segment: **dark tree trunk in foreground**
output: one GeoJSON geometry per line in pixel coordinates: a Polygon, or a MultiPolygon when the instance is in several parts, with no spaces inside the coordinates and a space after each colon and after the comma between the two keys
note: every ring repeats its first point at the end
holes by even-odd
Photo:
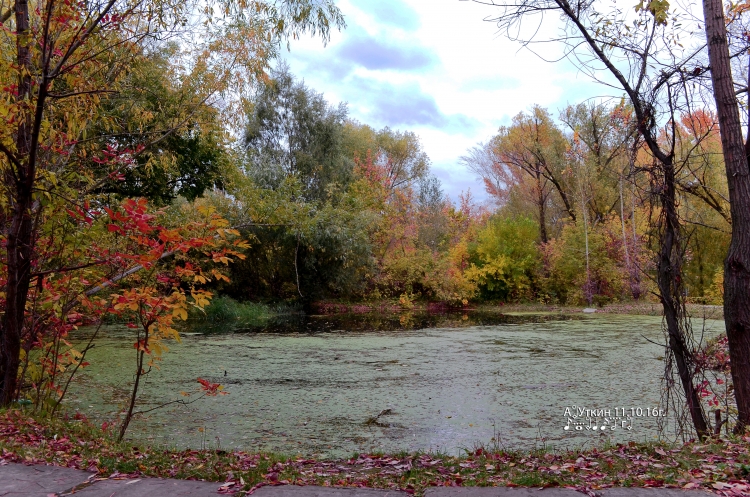
{"type": "Polygon", "coordinates": [[[732,237],[724,267],[724,315],[730,355],[731,371],[738,411],[737,431],[743,431],[750,423],[750,175],[748,147],[750,143],[743,143],[742,132],[737,100],[734,91],[722,0],[703,0],[704,14],[714,96],[719,120],[721,139],[729,191],[732,223],[732,237]]]}
{"type": "Polygon", "coordinates": [[[702,440],[709,435],[709,428],[694,381],[694,365],[692,359],[692,352],[687,343],[689,326],[684,306],[683,287],[681,283],[680,226],[676,201],[676,183],[674,173],[674,165],[670,162],[661,164],[663,175],[663,184],[659,185],[662,208],[662,229],[657,265],[657,282],[666,323],[669,348],[672,352],[690,416],[698,437],[702,440]]]}
{"type": "Polygon", "coordinates": [[[20,356],[20,350],[25,311],[31,277],[31,263],[33,240],[32,217],[32,190],[35,178],[36,144],[34,139],[35,125],[35,107],[32,102],[31,53],[29,45],[29,8],[27,0],[17,0],[15,8],[17,35],[17,62],[20,74],[17,100],[23,107],[25,120],[17,126],[15,164],[6,153],[10,163],[3,178],[9,191],[9,214],[5,225],[7,241],[6,252],[7,277],[4,314],[0,323],[0,406],[6,406],[15,400],[17,392],[17,379],[20,356]]]}

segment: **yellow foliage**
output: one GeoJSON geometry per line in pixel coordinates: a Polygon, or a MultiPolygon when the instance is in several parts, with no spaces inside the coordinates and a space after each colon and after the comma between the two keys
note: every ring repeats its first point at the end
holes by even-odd
{"type": "Polygon", "coordinates": [[[184,307],[180,306],[174,308],[172,314],[174,318],[177,318],[183,320],[187,320],[188,316],[187,310],[184,307]]]}
{"type": "Polygon", "coordinates": [[[193,304],[197,307],[202,309],[208,305],[213,294],[210,292],[202,290],[191,290],[191,295],[194,301],[193,304]]]}
{"type": "Polygon", "coordinates": [[[714,305],[723,305],[724,297],[724,273],[723,268],[718,268],[715,273],[711,284],[705,293],[706,297],[706,303],[714,305]]]}

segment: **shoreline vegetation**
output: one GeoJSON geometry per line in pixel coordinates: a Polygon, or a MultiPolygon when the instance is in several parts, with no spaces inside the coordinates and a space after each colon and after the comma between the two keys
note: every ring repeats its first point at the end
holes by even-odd
{"type": "MultiPolygon", "coordinates": [[[[406,305],[396,300],[360,301],[348,301],[326,300],[312,302],[306,310],[300,304],[283,302],[270,304],[258,302],[239,301],[227,296],[219,296],[212,299],[204,309],[190,308],[186,325],[210,325],[233,324],[260,327],[281,316],[298,314],[321,315],[384,313],[395,315],[409,313],[429,313],[433,314],[472,312],[508,314],[530,314],[539,313],[580,314],[586,309],[594,309],[595,313],[631,315],[660,316],[663,310],[658,302],[638,301],[611,303],[600,306],[560,305],[535,302],[509,302],[469,304],[456,306],[443,302],[411,301],[406,305]]],[[[723,320],[723,305],[687,304],[686,308],[690,316],[697,319],[723,320]]],[[[106,324],[115,324],[128,321],[107,316],[106,324]]]]}
{"type": "MultiPolygon", "coordinates": [[[[364,313],[378,311],[383,311],[396,313],[413,311],[426,312],[469,312],[473,311],[505,313],[581,313],[588,306],[558,305],[532,302],[526,303],[498,303],[494,304],[486,303],[475,305],[453,306],[443,303],[429,303],[418,302],[406,307],[390,301],[366,302],[348,302],[324,301],[314,303],[312,307],[316,313],[323,314],[352,313],[364,313]]],[[[597,313],[659,316],[664,311],[660,303],[654,302],[632,302],[612,303],[601,306],[590,306],[597,313]]],[[[719,320],[723,319],[723,307],[719,305],[687,304],[688,313],[694,318],[715,319],[719,320]]]]}
{"type": "Polygon", "coordinates": [[[430,486],[499,486],[543,488],[554,487],[572,488],[585,493],[608,487],[658,487],[711,490],[721,495],[746,495],[750,488],[747,479],[750,472],[750,436],[714,438],[702,443],[691,441],[682,444],[657,443],[597,444],[577,449],[561,450],[541,444],[533,450],[516,450],[504,447],[496,441],[466,449],[460,457],[436,453],[352,454],[349,458],[337,460],[317,460],[299,456],[217,449],[179,450],[149,447],[135,442],[117,442],[111,426],[96,427],[80,413],[73,418],[64,416],[59,419],[39,418],[25,411],[12,409],[0,411],[0,462],[54,465],[92,471],[105,478],[114,475],[120,478],[159,477],[223,482],[224,492],[242,495],[264,485],[318,485],[322,486],[397,489],[420,496],[430,486]]]}

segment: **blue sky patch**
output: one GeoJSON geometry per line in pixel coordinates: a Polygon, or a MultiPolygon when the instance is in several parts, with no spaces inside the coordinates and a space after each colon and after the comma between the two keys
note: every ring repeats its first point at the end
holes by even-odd
{"type": "Polygon", "coordinates": [[[361,0],[357,5],[358,9],[371,15],[380,23],[400,28],[406,30],[414,30],[420,27],[419,14],[409,6],[399,0],[361,0]]]}

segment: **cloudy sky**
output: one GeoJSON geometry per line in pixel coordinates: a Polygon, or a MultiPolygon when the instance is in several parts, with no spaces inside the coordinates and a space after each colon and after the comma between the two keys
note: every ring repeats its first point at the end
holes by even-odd
{"type": "MultiPolygon", "coordinates": [[[[347,29],[332,34],[331,41],[325,48],[320,40],[304,39],[292,43],[291,50],[284,55],[293,73],[332,102],[347,102],[351,117],[377,128],[388,127],[417,132],[432,161],[432,170],[442,181],[445,191],[455,200],[460,192],[469,188],[478,199],[486,198],[481,182],[459,164],[459,158],[472,146],[493,136],[499,126],[509,124],[512,117],[536,103],[550,109],[555,116],[562,107],[608,92],[604,88],[593,83],[568,62],[548,63],[503,35],[493,23],[483,20],[497,11],[492,7],[462,0],[338,0],[337,4],[346,18],[347,29]]],[[[547,58],[559,57],[559,46],[536,47],[547,58]]]]}

